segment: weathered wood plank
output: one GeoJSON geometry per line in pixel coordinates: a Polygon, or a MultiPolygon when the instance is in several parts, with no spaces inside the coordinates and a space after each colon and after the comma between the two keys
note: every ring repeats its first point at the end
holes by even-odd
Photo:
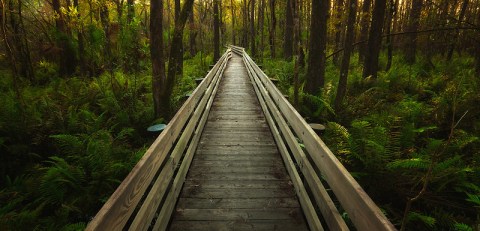
{"type": "Polygon", "coordinates": [[[204,198],[208,199],[213,198],[278,198],[295,197],[295,191],[291,188],[282,188],[278,189],[266,188],[238,188],[234,189],[226,188],[206,188],[198,187],[192,186],[194,187],[184,187],[181,196],[183,198],[204,198]]]}
{"type": "Polygon", "coordinates": [[[206,161],[198,159],[197,159],[193,162],[191,167],[198,166],[230,166],[234,167],[253,166],[270,166],[283,165],[283,162],[277,158],[273,160],[269,159],[263,160],[246,160],[226,161],[216,160],[210,161],[206,161]]]}
{"type": "MultiPolygon", "coordinates": [[[[296,169],[295,165],[290,157],[287,149],[284,143],[278,130],[275,125],[274,121],[261,94],[258,86],[254,84],[254,89],[259,99],[260,104],[264,112],[266,119],[268,122],[272,131],[272,133],[276,141],[283,160],[294,185],[301,205],[304,213],[307,219],[310,229],[315,230],[323,231],[323,227],[317,215],[314,207],[309,197],[308,196],[303,183],[296,169]]],[[[248,62],[245,62],[249,75],[253,83],[255,80],[251,68],[248,62]]]]}
{"type": "Polygon", "coordinates": [[[206,189],[230,189],[243,188],[248,189],[246,188],[261,189],[279,189],[292,188],[292,182],[288,180],[280,181],[276,181],[254,180],[230,181],[224,180],[187,180],[184,185],[185,188],[192,187],[200,187],[206,189]]]}
{"type": "Polygon", "coordinates": [[[204,96],[203,94],[220,68],[222,62],[230,54],[227,51],[222,57],[217,65],[209,72],[204,81],[198,86],[172,119],[166,128],[155,141],[121,184],[88,225],[86,230],[101,230],[112,229],[119,230],[123,228],[143,196],[158,169],[165,161],[171,148],[191,114],[195,109],[197,102],[204,96]]]}
{"type": "Polygon", "coordinates": [[[269,174],[247,173],[240,174],[232,173],[225,173],[221,174],[217,173],[211,173],[191,172],[190,176],[189,174],[189,179],[197,180],[201,179],[218,180],[273,180],[287,180],[289,179],[288,175],[282,172],[278,172],[275,174],[269,174]]]}
{"type": "Polygon", "coordinates": [[[209,220],[239,220],[237,219],[246,220],[291,220],[291,222],[302,219],[302,213],[301,209],[297,208],[262,208],[260,209],[187,209],[177,210],[175,213],[175,220],[196,220],[200,221],[209,220]]]}
{"type": "MultiPolygon", "coordinates": [[[[282,224],[287,218],[288,224],[297,223],[294,227],[301,227],[306,230],[305,222],[295,195],[294,189],[283,164],[276,145],[257,99],[251,83],[248,79],[245,66],[241,62],[241,57],[233,57],[224,73],[225,75],[220,84],[205,128],[180,196],[176,211],[173,217],[171,228],[182,227],[175,224],[183,219],[203,220],[228,219],[235,217],[250,216],[250,218],[271,220],[272,222],[259,227],[274,227],[278,224],[282,224]],[[292,213],[282,213],[282,209],[288,208],[292,213]],[[223,218],[214,214],[217,213],[225,214],[223,218]],[[270,219],[280,219],[275,222],[270,219]],[[297,214],[292,219],[292,214],[297,214]],[[238,210],[239,207],[245,211],[238,210]],[[182,214],[177,213],[182,210],[182,214]]],[[[195,230],[217,230],[214,223],[203,223],[200,227],[196,227],[195,230]]]]}
{"type": "Polygon", "coordinates": [[[224,221],[177,221],[172,225],[171,230],[178,231],[189,231],[208,230],[231,231],[273,231],[271,230],[280,231],[290,231],[294,230],[297,231],[309,230],[304,224],[300,223],[296,223],[289,220],[246,220],[236,219],[238,220],[224,221]]]}
{"type": "Polygon", "coordinates": [[[216,209],[221,208],[226,209],[230,208],[235,209],[276,208],[299,208],[298,200],[294,197],[288,197],[286,198],[213,198],[209,199],[199,198],[181,198],[177,204],[177,208],[205,209],[216,209]]]}

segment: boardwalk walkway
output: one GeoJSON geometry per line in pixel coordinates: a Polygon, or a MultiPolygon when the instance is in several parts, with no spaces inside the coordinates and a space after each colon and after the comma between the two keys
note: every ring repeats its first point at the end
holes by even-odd
{"type": "Polygon", "coordinates": [[[227,66],[222,79],[198,147],[177,204],[170,227],[171,230],[308,230],[302,210],[296,197],[294,188],[287,173],[261,108],[241,57],[234,54],[227,66]]]}

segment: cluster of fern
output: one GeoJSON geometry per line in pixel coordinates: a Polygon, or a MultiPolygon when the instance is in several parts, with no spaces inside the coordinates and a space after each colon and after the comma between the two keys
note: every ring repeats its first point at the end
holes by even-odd
{"type": "MultiPolygon", "coordinates": [[[[0,105],[0,199],[0,230],[78,230],[84,228],[144,153],[147,145],[156,137],[145,130],[156,120],[153,116],[150,70],[127,74],[120,71],[102,74],[96,78],[78,77],[61,78],[54,76],[56,66],[46,62],[42,62],[37,65],[37,71],[43,80],[35,85],[24,79],[16,88],[8,71],[1,72],[0,97],[3,101],[0,105]]],[[[184,99],[185,94],[195,88],[195,79],[207,73],[205,68],[198,56],[185,61],[184,78],[180,79],[175,92],[175,104],[180,106],[184,99]]]]}
{"type": "MultiPolygon", "coordinates": [[[[480,118],[480,96],[478,92],[480,81],[474,74],[472,58],[466,57],[458,57],[448,64],[440,58],[434,60],[434,67],[422,60],[411,66],[404,63],[400,55],[395,57],[393,67],[388,71],[382,71],[377,80],[361,78],[361,65],[354,63],[359,57],[354,57],[349,77],[348,94],[341,111],[334,111],[332,107],[338,80],[338,70],[333,63],[328,62],[326,84],[321,95],[306,95],[300,90],[298,108],[307,120],[325,123],[327,128],[321,137],[397,227],[405,226],[407,230],[474,230],[480,221],[480,123],[477,118],[480,118]],[[301,105],[315,105],[307,107],[301,105]]],[[[284,79],[282,69],[286,66],[279,61],[271,60],[266,62],[267,72],[272,78],[278,76],[285,92],[292,96],[293,92],[292,76],[284,79]]],[[[301,80],[304,73],[300,72],[301,80]]]]}

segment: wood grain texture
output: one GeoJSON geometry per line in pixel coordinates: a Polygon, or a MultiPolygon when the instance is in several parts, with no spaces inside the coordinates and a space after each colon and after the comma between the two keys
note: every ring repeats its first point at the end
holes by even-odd
{"type": "Polygon", "coordinates": [[[229,57],[230,52],[226,52],[214,67],[207,75],[204,81],[197,87],[189,98],[179,110],[169,123],[164,131],[159,136],[132,170],[88,225],[86,230],[122,230],[140,201],[145,194],[148,187],[154,179],[155,174],[168,158],[171,149],[181,133],[184,126],[196,108],[199,101],[208,96],[204,94],[216,75],[220,70],[223,61],[229,57]]]}
{"type": "MultiPolygon", "coordinates": [[[[259,77],[272,99],[276,104],[288,123],[293,129],[297,137],[302,140],[310,156],[313,160],[312,165],[317,166],[325,177],[332,189],[358,230],[396,230],[392,223],[386,217],[361,187],[330,150],[301,116],[285,98],[260,68],[255,65],[252,70],[259,77]]],[[[249,56],[244,53],[245,62],[253,62],[249,56]]],[[[236,48],[235,52],[239,52],[236,48]]]]}
{"type": "Polygon", "coordinates": [[[215,98],[212,108],[182,190],[170,225],[170,230],[281,230],[288,227],[297,230],[308,230],[307,225],[293,186],[288,175],[247,73],[241,57],[233,55],[225,71],[215,98]]]}

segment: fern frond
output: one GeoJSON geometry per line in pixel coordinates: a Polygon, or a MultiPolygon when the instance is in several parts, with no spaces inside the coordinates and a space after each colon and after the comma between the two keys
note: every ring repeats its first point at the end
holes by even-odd
{"type": "Polygon", "coordinates": [[[396,160],[387,164],[387,168],[392,169],[390,170],[403,169],[411,169],[424,170],[428,169],[429,165],[430,165],[430,161],[424,159],[418,158],[413,158],[409,159],[404,159],[396,160]]]}
{"type": "Polygon", "coordinates": [[[414,221],[419,221],[431,228],[433,228],[436,223],[436,219],[433,217],[416,212],[409,212],[408,217],[409,218],[407,218],[409,222],[414,221]]]}
{"type": "Polygon", "coordinates": [[[78,137],[74,135],[64,134],[59,134],[55,135],[51,135],[50,137],[54,139],[56,144],[59,145],[60,149],[64,154],[69,155],[76,155],[80,153],[82,149],[83,143],[78,137]]]}
{"type": "Polygon", "coordinates": [[[480,206],[480,195],[476,195],[467,193],[468,199],[465,199],[468,201],[473,203],[477,206],[480,206]]]}
{"type": "Polygon", "coordinates": [[[454,225],[455,231],[473,231],[473,228],[470,226],[466,224],[462,223],[455,223],[454,225]]]}

